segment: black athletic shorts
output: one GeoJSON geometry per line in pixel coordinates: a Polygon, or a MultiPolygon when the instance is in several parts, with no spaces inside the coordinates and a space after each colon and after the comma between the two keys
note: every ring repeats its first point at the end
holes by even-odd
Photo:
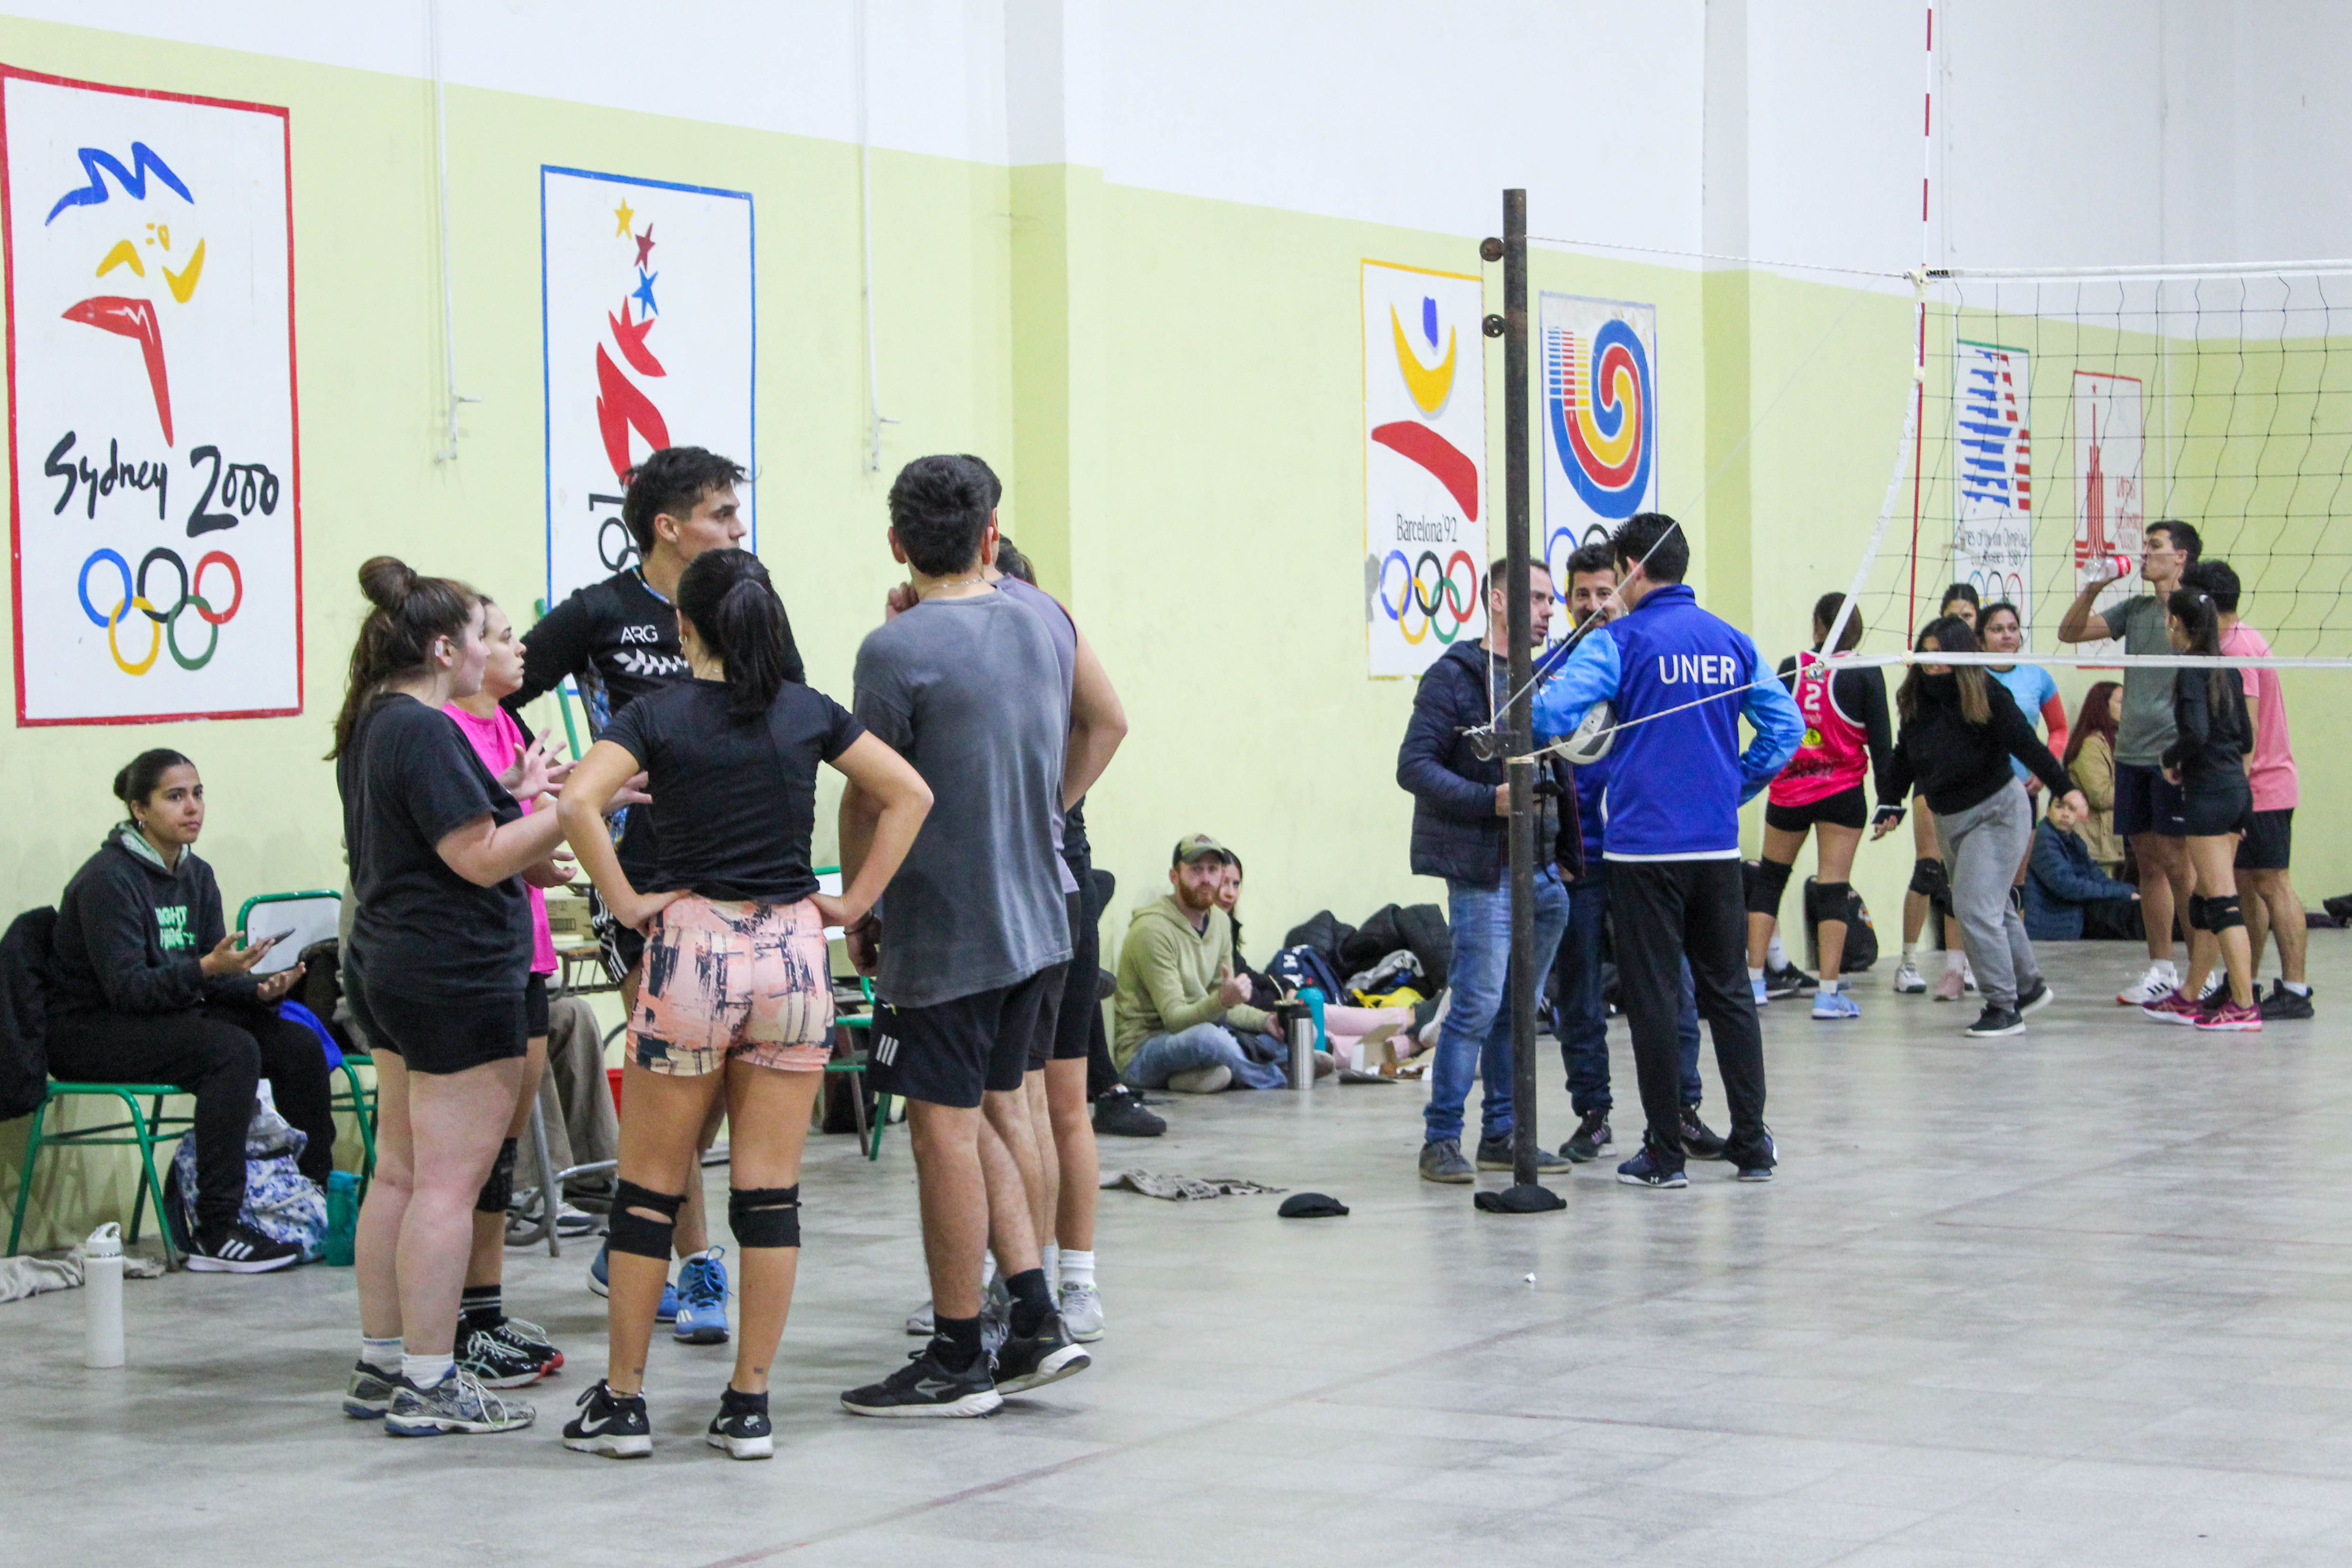
{"type": "Polygon", "coordinates": [[[529,977],[524,993],[524,1005],[527,1037],[542,1037],[548,1034],[550,1026],[550,1007],[547,975],[533,972],[529,977]]]}
{"type": "Polygon", "coordinates": [[[981,1105],[984,1089],[1003,1092],[1020,1090],[1046,1002],[1060,995],[1066,966],[1057,963],[1018,983],[920,1007],[902,1008],[877,1003],[870,1030],[868,1079],[875,1091],[950,1107],[973,1109],[981,1105]]]}
{"type": "Polygon", "coordinates": [[[2249,826],[2236,851],[2235,868],[2245,870],[2286,870],[2291,863],[2294,807],[2276,810],[2252,812],[2249,826]]]}
{"type": "Polygon", "coordinates": [[[1065,971],[1065,984],[1053,1007],[1053,1021],[1043,1056],[1033,1051],[1031,1069],[1041,1069],[1048,1060],[1085,1059],[1089,1055],[1092,1011],[1098,1005],[1099,943],[1095,908],[1088,889],[1090,868],[1081,863],[1071,866],[1080,883],[1080,890],[1068,896],[1073,955],[1065,971]]]}
{"type": "Polygon", "coordinates": [[[2242,774],[2221,781],[2220,786],[2201,790],[2192,789],[2183,791],[2184,836],[2214,837],[2242,832],[2249,827],[2252,816],[2250,787],[2242,774]]]}
{"type": "Polygon", "coordinates": [[[1785,806],[1768,801],[1763,819],[1767,826],[1788,832],[1800,832],[1816,825],[1839,826],[1858,831],[1868,826],[1870,808],[1864,786],[1858,783],[1852,787],[1801,805],[1785,806]]]}
{"type": "Polygon", "coordinates": [[[2145,833],[2178,837],[2189,835],[2181,788],[2167,780],[2158,766],[2117,763],[2115,767],[2114,833],[2126,838],[2145,833]]]}
{"type": "Polygon", "coordinates": [[[411,997],[373,987],[348,960],[341,970],[346,998],[371,1051],[388,1051],[401,1058],[408,1071],[446,1076],[500,1060],[525,1056],[527,1034],[524,992],[520,987],[502,997],[454,1000],[411,997]]]}

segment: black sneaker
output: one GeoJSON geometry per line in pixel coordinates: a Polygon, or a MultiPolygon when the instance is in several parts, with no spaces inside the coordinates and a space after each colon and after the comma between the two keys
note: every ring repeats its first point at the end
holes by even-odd
{"type": "Polygon", "coordinates": [[[1766,997],[1775,999],[1811,993],[1818,990],[1818,981],[1792,963],[1775,969],[1768,969],[1765,975],[1766,997]]]}
{"type": "Polygon", "coordinates": [[[1757,1142],[1728,1152],[1727,1156],[1735,1165],[1735,1180],[1746,1183],[1763,1183],[1771,1181],[1777,1163],[1776,1146],[1768,1128],[1760,1129],[1757,1142]]]}
{"type": "Polygon", "coordinates": [[[381,1420],[390,1406],[398,1373],[386,1373],[362,1361],[356,1363],[348,1384],[341,1408],[346,1415],[357,1420],[381,1420]]]}
{"type": "Polygon", "coordinates": [[[502,1337],[494,1330],[478,1328],[468,1329],[460,1324],[456,1358],[484,1387],[501,1389],[524,1387],[540,1380],[548,1370],[544,1357],[502,1337]]]}
{"type": "Polygon", "coordinates": [[[236,1222],[222,1226],[199,1230],[192,1240],[184,1266],[192,1272],[259,1273],[284,1268],[300,1261],[300,1248],[294,1244],[274,1241],[236,1222]]]}
{"type": "Polygon", "coordinates": [[[2004,1007],[1993,1003],[1987,1003],[1977,1022],[1965,1031],[1967,1037],[1983,1038],[2012,1036],[2024,1033],[2025,1026],[2022,1016],[2014,1007],[2004,1007]]]}
{"type": "Polygon", "coordinates": [[[908,1363],[879,1383],[847,1391],[840,1396],[844,1408],[853,1414],[880,1417],[979,1417],[992,1414],[1002,1405],[1002,1397],[993,1384],[987,1358],[983,1355],[961,1371],[950,1371],[936,1358],[931,1345],[910,1355],[908,1363]]]}
{"type": "Polygon", "coordinates": [[[995,1354],[994,1388],[999,1394],[1017,1393],[1045,1385],[1086,1370],[1090,1364],[1090,1354],[1071,1337],[1058,1311],[1050,1313],[1031,1336],[1009,1336],[995,1354]]]}
{"type": "Polygon", "coordinates": [[[767,1459],[773,1455],[772,1430],[768,1413],[768,1394],[745,1394],[730,1386],[723,1391],[719,1412],[708,1429],[707,1441],[711,1447],[724,1448],[732,1458],[740,1460],[767,1459]]]}
{"type": "Polygon", "coordinates": [[[1617,1178],[1622,1184],[1653,1188],[1668,1189],[1685,1188],[1688,1184],[1685,1172],[1680,1163],[1669,1165],[1665,1156],[1652,1146],[1645,1135],[1643,1146],[1634,1157],[1620,1164],[1617,1169],[1617,1178]]]}
{"type": "Polygon", "coordinates": [[[1571,1162],[1580,1163],[1593,1162],[1613,1142],[1613,1136],[1608,1119],[1608,1110],[1587,1111],[1580,1120],[1577,1130],[1560,1148],[1559,1152],[1571,1162]]]}
{"type": "Polygon", "coordinates": [[[2037,979],[2032,988],[2020,995],[2015,1010],[2021,1016],[2035,1011],[2054,1002],[2055,996],[2045,979],[2037,979]]]}
{"type": "Polygon", "coordinates": [[[615,1458],[644,1458],[651,1453],[650,1424],[644,1395],[614,1395],[605,1380],[600,1379],[582,1394],[577,1402],[582,1411],[563,1429],[563,1446],[569,1449],[615,1458]]]}
{"type": "Polygon", "coordinates": [[[1682,1107],[1680,1132],[1685,1154],[1690,1158],[1717,1159],[1724,1157],[1726,1140],[1712,1131],[1700,1117],[1696,1106],[1682,1107]]]}
{"type": "Polygon", "coordinates": [[[2315,1015],[2311,996],[2288,991],[2282,980],[2273,982],[2273,990],[2260,999],[2260,1015],[2265,1020],[2305,1020],[2314,1018],[2315,1015]]]}
{"type": "Polygon", "coordinates": [[[565,1358],[561,1351],[552,1345],[542,1327],[527,1320],[508,1317],[489,1331],[499,1339],[540,1361],[544,1373],[552,1374],[563,1366],[565,1358]]]}
{"type": "MultiPolygon", "coordinates": [[[[1478,1169],[1489,1171],[1512,1171],[1516,1169],[1514,1140],[1505,1137],[1488,1140],[1482,1139],[1476,1148],[1475,1162],[1478,1169]]],[[[1559,1173],[1570,1168],[1570,1161],[1538,1145],[1536,1151],[1536,1169],[1540,1173],[1559,1173]]]]}
{"type": "Polygon", "coordinates": [[[1139,1138],[1159,1137],[1166,1131],[1167,1124],[1164,1119],[1144,1109],[1140,1098],[1120,1086],[1107,1092],[1094,1102],[1092,1112],[1093,1129],[1097,1135],[1139,1138]]]}

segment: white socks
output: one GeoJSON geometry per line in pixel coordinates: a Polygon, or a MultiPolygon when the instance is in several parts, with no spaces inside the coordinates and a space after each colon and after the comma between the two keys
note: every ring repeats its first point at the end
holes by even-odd
{"type": "Polygon", "coordinates": [[[388,1375],[396,1375],[404,1369],[404,1341],[402,1335],[384,1339],[372,1339],[362,1336],[359,1359],[361,1363],[388,1375]]]}
{"type": "Polygon", "coordinates": [[[1837,994],[1843,980],[1836,978],[1823,980],[1820,983],[1819,991],[1821,994],[1829,995],[1837,994]]]}
{"type": "Polygon", "coordinates": [[[2307,998],[2311,994],[2311,988],[2307,984],[2282,981],[2279,983],[2291,994],[2307,998]]]}
{"type": "Polygon", "coordinates": [[[403,1354],[401,1373],[410,1384],[420,1390],[434,1387],[451,1375],[454,1365],[453,1353],[446,1352],[438,1355],[403,1354]]]}
{"type": "Polygon", "coordinates": [[[1049,1292],[1058,1293],[1059,1248],[1056,1244],[1047,1243],[1041,1249],[1041,1267],[1045,1276],[1049,1292]]]}
{"type": "Polygon", "coordinates": [[[1761,982],[1765,976],[1765,969],[1751,966],[1747,970],[1752,984],[1761,982]]]}
{"type": "Polygon", "coordinates": [[[1095,1283],[1095,1255],[1093,1251],[1063,1250],[1059,1252],[1060,1288],[1065,1289],[1080,1287],[1093,1287],[1095,1283]]]}

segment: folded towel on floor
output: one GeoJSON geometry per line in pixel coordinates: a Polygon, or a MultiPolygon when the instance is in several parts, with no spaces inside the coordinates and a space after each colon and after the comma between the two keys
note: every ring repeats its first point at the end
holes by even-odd
{"type": "Polygon", "coordinates": [[[1202,1200],[1223,1196],[1279,1193],[1287,1190],[1239,1178],[1203,1178],[1174,1174],[1159,1174],[1139,1171],[1104,1173],[1098,1184],[1103,1190],[1127,1189],[1147,1196],[1173,1201],[1202,1200]]]}

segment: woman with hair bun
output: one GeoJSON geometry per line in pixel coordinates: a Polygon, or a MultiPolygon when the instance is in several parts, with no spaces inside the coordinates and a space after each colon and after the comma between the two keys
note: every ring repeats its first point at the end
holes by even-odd
{"type": "Polygon", "coordinates": [[[210,867],[192,851],[206,817],[204,788],[194,764],[176,751],[158,747],[142,753],[116,774],[112,791],[128,812],[68,885],[60,900],[47,1001],[49,1068],[62,1080],[171,1083],[195,1096],[196,1221],[186,1263],[191,1270],[256,1274],[299,1262],[299,1247],[267,1238],[238,1222],[246,1193],[246,1142],[260,1079],[268,1079],[279,1113],[308,1139],[298,1163],[302,1173],[323,1186],[332,1164],[330,1069],[316,1034],[276,1015],[276,1005],[302,975],[299,963],[257,981],[249,973],[274,946],[274,940],[246,947],[225,925],[221,895],[210,867]]]}
{"type": "Polygon", "coordinates": [[[523,1079],[527,1029],[525,994],[533,946],[523,875],[547,863],[561,838],[554,811],[524,815],[518,802],[548,793],[547,755],[536,747],[524,752],[510,792],[493,776],[443,708],[478,690],[488,655],[481,601],[461,583],[420,576],[398,560],[376,556],[358,576],[372,606],[356,640],[332,748],[358,913],[341,961],[348,1000],[374,1052],[379,1088],[378,1166],[358,1224],[356,1260],[363,1342],[342,1406],[354,1418],[382,1418],[390,1436],[517,1430],[535,1419],[530,1405],[491,1394],[452,1357],[477,1200],[494,1165],[523,1079]]]}
{"type": "Polygon", "coordinates": [[[610,1214],[608,1375],[582,1396],[583,1413],[564,1428],[566,1447],[612,1458],[643,1457],[652,1447],[643,1385],[648,1348],[687,1184],[701,1181],[696,1138],[714,1103],[723,1098],[731,1129],[730,1223],[741,1254],[740,1319],[734,1371],[707,1436],[739,1460],[772,1455],[767,1380],[791,1301],[800,1247],[799,1161],[829,1048],[834,1012],[824,928],[855,925],[874,906],[912,845],[932,797],[915,769],[830,699],[794,679],[784,608],[760,561],[742,550],[710,550],[688,563],[677,583],[678,635],[692,679],[641,695],[615,717],[562,787],[559,814],[580,861],[615,919],[647,936],[642,984],[628,1024],[616,1191],[610,1214]],[[818,764],[831,764],[883,807],[856,883],[836,898],[821,893],[810,864],[818,764]],[[613,795],[641,770],[648,774],[659,864],[641,889],[622,868],[603,817],[613,795]]]}

